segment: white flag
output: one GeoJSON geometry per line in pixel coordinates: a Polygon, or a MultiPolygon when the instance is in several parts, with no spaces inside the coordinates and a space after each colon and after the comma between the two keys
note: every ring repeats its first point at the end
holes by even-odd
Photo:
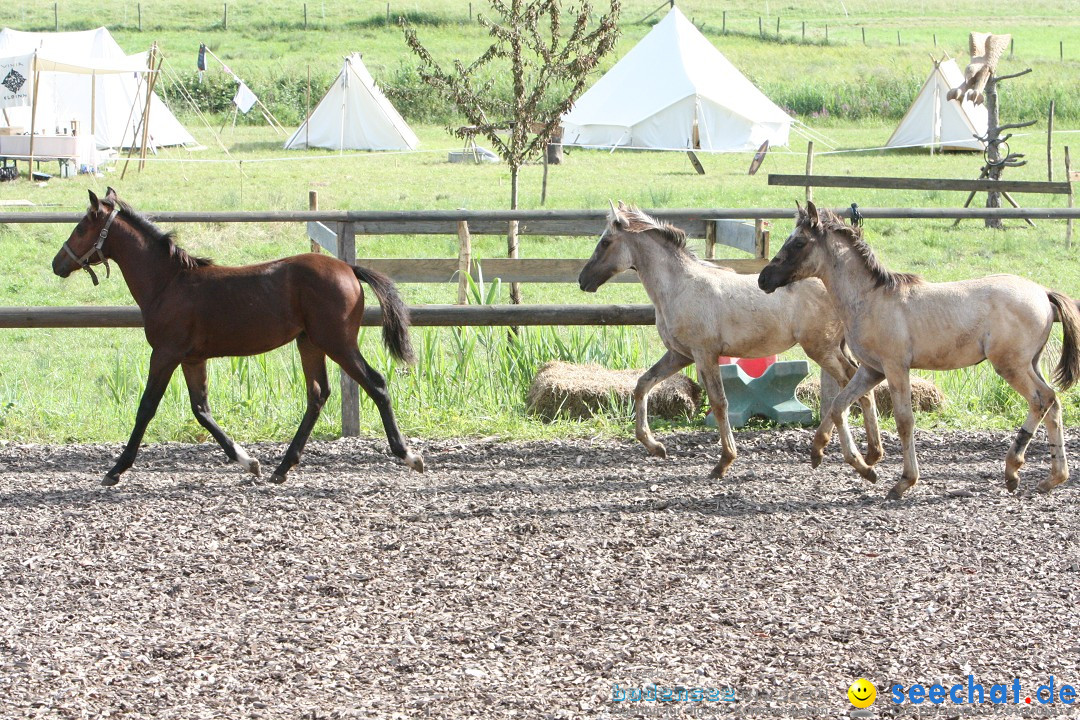
{"type": "Polygon", "coordinates": [[[233,102],[242,113],[247,114],[257,101],[257,97],[244,82],[241,81],[234,97],[233,102]]]}
{"type": "Polygon", "coordinates": [[[0,108],[31,106],[33,83],[32,79],[33,75],[32,70],[33,54],[0,58],[0,108]]]}

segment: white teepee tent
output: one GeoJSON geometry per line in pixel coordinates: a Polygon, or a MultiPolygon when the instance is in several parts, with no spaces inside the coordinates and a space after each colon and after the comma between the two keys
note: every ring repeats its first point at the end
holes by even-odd
{"type": "Polygon", "coordinates": [[[934,62],[934,67],[919,93],[887,143],[887,147],[906,147],[929,146],[947,150],[968,150],[983,151],[985,144],[973,136],[986,134],[988,118],[986,105],[976,105],[969,101],[948,100],[946,96],[949,90],[964,83],[964,75],[952,58],[934,62]]]}
{"type": "Polygon", "coordinates": [[[563,116],[563,144],[596,147],[635,147],[665,149],[697,149],[714,152],[756,150],[766,139],[773,146],[787,144],[792,118],[763,94],[710,43],[676,6],[665,17],[579,99],[571,111],[563,116]]]}
{"type": "Polygon", "coordinates": [[[420,141],[405,121],[376,85],[358,53],[354,53],[344,59],[343,68],[326,94],[312,112],[309,118],[285,143],[284,149],[302,149],[310,147],[320,147],[341,150],[349,149],[368,150],[402,150],[415,149],[420,141]]]}
{"type": "MultiPolygon", "coordinates": [[[[69,127],[73,120],[78,122],[83,138],[92,138],[96,147],[80,148],[80,159],[98,149],[137,146],[141,140],[141,124],[146,95],[146,72],[133,72],[132,68],[146,70],[146,53],[127,56],[105,27],[96,30],[50,33],[23,32],[5,28],[0,33],[0,63],[8,74],[17,66],[27,68],[25,80],[32,80],[33,70],[39,70],[37,89],[31,94],[29,81],[18,92],[12,91],[0,95],[0,125],[19,126],[28,132],[32,114],[36,132],[51,133],[56,129],[69,127]],[[31,95],[37,95],[37,113],[32,113],[31,95]]],[[[192,145],[198,144],[155,93],[151,99],[148,139],[153,146],[192,145]]]]}

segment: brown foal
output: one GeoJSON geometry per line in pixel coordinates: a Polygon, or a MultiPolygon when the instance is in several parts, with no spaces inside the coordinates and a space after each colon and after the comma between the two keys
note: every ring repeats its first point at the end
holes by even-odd
{"type": "Polygon", "coordinates": [[[109,188],[103,200],[90,191],[90,207],[52,262],[54,274],[65,278],[82,267],[98,282],[90,266],[114,260],[142,313],[146,338],[152,348],[148,381],[140,402],[130,440],[101,484],[113,486],[133,463],[145,431],[177,366],[182,367],[195,417],[222,447],[227,456],[257,477],[261,467],[214,422],[208,403],[206,364],[207,358],[261,354],[295,339],[300,352],[307,393],[307,409],[293,439],[270,481],[280,484],[298,461],[330,391],[325,358],[329,356],[368,393],[379,409],[392,453],[415,471],[424,471],[423,457],[409,448],[396,423],[384,377],[365,361],[358,349],[357,337],[365,302],[361,281],[371,286],[383,310],[383,340],[393,356],[409,363],[415,360],[409,337],[409,315],[389,277],[321,254],[306,254],[248,266],[221,267],[204,258],[193,257],[175,244],[172,233],[164,233],[136,213],[109,188]]]}

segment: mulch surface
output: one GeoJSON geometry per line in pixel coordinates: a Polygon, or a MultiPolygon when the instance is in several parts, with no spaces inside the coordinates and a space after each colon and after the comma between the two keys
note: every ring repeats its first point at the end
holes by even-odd
{"type": "MultiPolygon", "coordinates": [[[[633,439],[559,442],[417,441],[430,469],[420,476],[391,460],[381,439],[313,443],[285,486],[241,486],[242,473],[212,445],[149,445],[115,489],[97,485],[120,446],[0,445],[0,718],[462,718],[849,717],[848,685],[861,676],[877,685],[878,701],[859,716],[1063,717],[1072,709],[1061,704],[967,705],[893,704],[892,685],[978,683],[986,689],[1018,679],[1027,698],[1050,679],[1080,687],[1080,488],[1072,481],[1048,496],[1024,494],[1048,472],[1047,448],[1041,434],[1032,442],[1018,497],[1005,492],[1001,471],[1011,435],[986,432],[918,433],[923,482],[899,503],[882,499],[900,473],[899,447],[889,435],[879,485],[868,485],[842,464],[835,441],[821,469],[809,468],[810,430],[738,433],[740,456],[723,482],[706,477],[719,453],[713,432],[664,435],[670,458],[653,460],[633,439]],[[702,693],[663,703],[646,698],[678,687],[702,693]]],[[[268,443],[247,448],[270,469],[285,445],[268,443]]],[[[1080,464],[1080,433],[1068,433],[1068,455],[1080,464]]]]}

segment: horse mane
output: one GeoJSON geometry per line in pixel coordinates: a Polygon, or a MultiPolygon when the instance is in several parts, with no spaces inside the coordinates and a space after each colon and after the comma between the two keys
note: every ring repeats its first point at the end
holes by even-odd
{"type": "MultiPolygon", "coordinates": [[[[835,233],[844,239],[864,263],[875,282],[875,287],[881,287],[891,291],[924,283],[918,274],[894,272],[889,270],[879,261],[869,245],[864,241],[861,227],[846,224],[840,216],[828,209],[818,209],[820,225],[824,230],[835,233]]],[[[799,225],[809,225],[809,218],[806,210],[800,210],[799,225]]]]}
{"type": "Polygon", "coordinates": [[[660,221],[633,205],[621,207],[621,216],[627,221],[626,232],[639,233],[650,231],[655,231],[670,245],[674,248],[694,255],[686,246],[687,235],[685,231],[669,223],[660,221]]]}
{"type": "Polygon", "coordinates": [[[126,202],[116,197],[116,203],[126,221],[132,226],[134,230],[145,236],[165,250],[170,259],[179,264],[181,268],[189,270],[214,265],[213,259],[191,255],[175,243],[175,231],[163,232],[146,218],[139,214],[126,202]]]}

